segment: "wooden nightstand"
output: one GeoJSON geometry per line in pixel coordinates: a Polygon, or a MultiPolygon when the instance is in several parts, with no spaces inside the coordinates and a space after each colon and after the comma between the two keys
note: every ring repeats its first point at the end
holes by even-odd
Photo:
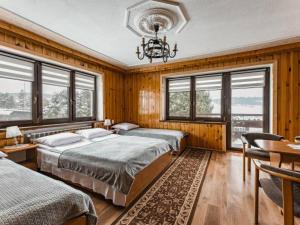
{"type": "Polygon", "coordinates": [[[7,146],[7,148],[1,148],[0,151],[1,151],[8,155],[8,157],[9,159],[11,155],[16,153],[19,152],[26,152],[26,159],[25,161],[17,162],[20,164],[24,166],[33,170],[37,170],[37,155],[36,151],[37,145],[35,144],[25,144],[23,145],[18,146],[20,147],[14,146],[7,146]]]}

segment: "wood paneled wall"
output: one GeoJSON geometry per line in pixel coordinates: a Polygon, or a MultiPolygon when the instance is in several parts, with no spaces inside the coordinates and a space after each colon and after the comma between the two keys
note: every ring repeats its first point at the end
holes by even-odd
{"type": "Polygon", "coordinates": [[[93,72],[104,74],[104,117],[111,118],[118,122],[124,120],[124,76],[127,71],[103,61],[77,51],[64,46],[40,36],[0,20],[0,45],[38,56],[48,59],[93,72]]]}
{"type": "MultiPolygon", "coordinates": [[[[0,45],[13,49],[34,55],[59,62],[65,64],[86,70],[98,73],[103,74],[104,86],[104,94],[103,98],[104,102],[104,117],[113,119],[117,122],[124,121],[124,76],[126,71],[122,69],[105,62],[82,53],[59,44],[40,36],[0,20],[0,45]]],[[[14,143],[13,139],[5,139],[5,132],[0,132],[0,147],[7,145],[11,145],[14,143]]],[[[21,142],[23,139],[20,139],[21,142]]]]}
{"type": "Polygon", "coordinates": [[[130,69],[125,79],[126,86],[125,87],[125,120],[138,123],[146,127],[171,128],[184,130],[190,132],[189,144],[192,146],[216,149],[224,149],[225,137],[225,125],[219,124],[208,124],[188,123],[166,122],[160,121],[160,110],[161,76],[172,75],[189,74],[207,71],[213,71],[267,64],[273,64],[273,131],[283,136],[288,139],[293,140],[295,136],[300,134],[300,98],[300,74],[299,70],[300,48],[300,43],[286,45],[241,53],[209,58],[181,62],[149,67],[141,67],[130,69]]]}
{"type": "Polygon", "coordinates": [[[226,150],[225,125],[221,123],[190,123],[176,122],[160,121],[160,111],[161,89],[160,85],[161,77],[161,72],[152,72],[150,73],[140,73],[128,74],[125,78],[125,96],[126,94],[125,103],[125,120],[131,122],[136,123],[143,127],[174,129],[181,130],[189,133],[188,141],[188,145],[196,147],[219,150],[226,150]]]}
{"type": "Polygon", "coordinates": [[[273,122],[274,132],[282,135],[293,141],[294,136],[300,134],[300,125],[299,121],[300,113],[300,104],[299,100],[300,92],[300,70],[299,66],[300,54],[300,43],[285,45],[253,51],[208,58],[168,64],[133,68],[126,71],[110,64],[54,42],[18,27],[14,26],[0,20],[0,45],[18,50],[80,68],[98,73],[104,74],[104,116],[113,119],[117,122],[122,121],[129,121],[138,123],[145,127],[166,128],[183,130],[190,133],[189,142],[191,146],[221,150],[225,148],[225,125],[220,123],[211,124],[203,123],[184,123],[160,121],[160,112],[161,76],[170,75],[178,75],[182,74],[251,66],[261,64],[273,64],[275,77],[273,94],[274,94],[273,122]]]}

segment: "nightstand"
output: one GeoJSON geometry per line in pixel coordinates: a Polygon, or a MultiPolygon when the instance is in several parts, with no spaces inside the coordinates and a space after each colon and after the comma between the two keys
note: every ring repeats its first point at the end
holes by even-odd
{"type": "Polygon", "coordinates": [[[37,145],[35,144],[22,144],[19,146],[8,146],[0,149],[0,151],[1,151],[8,155],[8,157],[9,159],[11,155],[20,152],[24,152],[26,153],[26,157],[25,161],[17,162],[20,164],[24,166],[33,170],[37,170],[37,155],[36,151],[37,145]]]}

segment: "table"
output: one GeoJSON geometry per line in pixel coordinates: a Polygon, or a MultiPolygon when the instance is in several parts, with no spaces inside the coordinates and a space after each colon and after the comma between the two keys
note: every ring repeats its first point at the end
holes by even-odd
{"type": "Polygon", "coordinates": [[[37,145],[35,144],[23,144],[25,145],[15,146],[8,146],[8,148],[1,148],[0,150],[8,155],[8,158],[10,158],[10,155],[14,154],[18,152],[26,152],[26,157],[25,161],[19,162],[18,163],[24,166],[33,170],[37,170],[37,158],[36,151],[37,145]]]}
{"type": "Polygon", "coordinates": [[[286,141],[281,141],[261,140],[256,140],[257,145],[262,149],[269,152],[270,154],[270,162],[272,166],[279,166],[281,162],[284,162],[291,163],[293,170],[293,163],[296,162],[300,162],[300,150],[294,149],[291,147],[287,145],[292,144],[298,144],[299,146],[299,143],[292,142],[286,141]]]}

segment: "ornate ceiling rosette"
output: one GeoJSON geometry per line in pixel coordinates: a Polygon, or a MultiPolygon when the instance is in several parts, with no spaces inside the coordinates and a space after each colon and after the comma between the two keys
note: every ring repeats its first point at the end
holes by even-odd
{"type": "Polygon", "coordinates": [[[147,0],[132,6],[127,9],[126,22],[126,27],[139,36],[149,37],[153,37],[155,34],[154,24],[159,24],[159,33],[178,33],[184,28],[188,21],[188,18],[182,6],[178,3],[169,1],[157,0],[147,0]]]}

